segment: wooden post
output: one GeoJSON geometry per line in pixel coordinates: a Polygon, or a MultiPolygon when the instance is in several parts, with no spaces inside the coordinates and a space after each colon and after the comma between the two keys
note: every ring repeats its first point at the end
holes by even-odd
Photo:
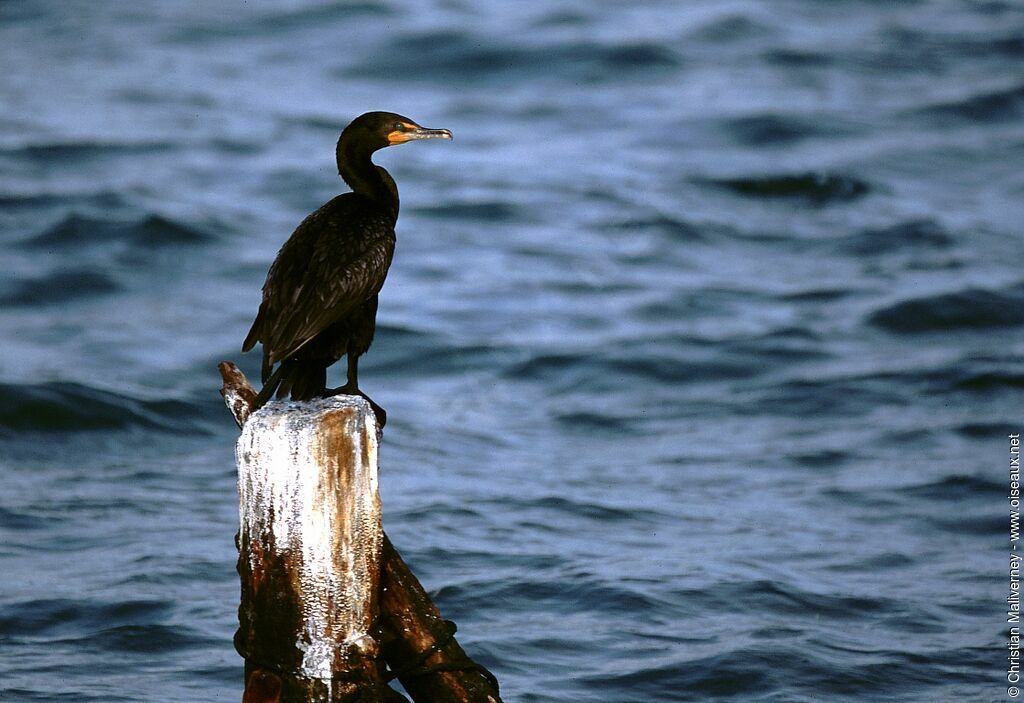
{"type": "Polygon", "coordinates": [[[383,549],[381,611],[382,625],[390,636],[384,642],[384,655],[405,689],[416,703],[501,703],[497,679],[486,669],[472,661],[454,638],[455,624],[444,620],[436,606],[385,535],[383,549]]]}
{"type": "Polygon", "coordinates": [[[247,418],[237,445],[241,523],[239,569],[242,591],[236,646],[246,659],[246,685],[263,688],[270,672],[281,681],[281,703],[349,700],[382,701],[383,685],[378,665],[379,645],[371,634],[377,617],[381,540],[380,505],[377,487],[377,424],[370,405],[360,397],[341,396],[305,403],[272,402],[247,418]]]}
{"type": "Polygon", "coordinates": [[[243,433],[238,445],[241,526],[239,570],[242,580],[242,601],[236,646],[246,659],[246,703],[337,701],[354,696],[367,701],[400,701],[406,699],[379,683],[378,643],[371,635],[378,600],[381,611],[378,630],[385,643],[383,657],[416,703],[501,703],[496,678],[468,657],[454,638],[454,625],[444,619],[380,528],[380,508],[376,483],[378,429],[372,408],[361,398],[343,396],[304,403],[273,403],[249,417],[256,393],[242,373],[229,361],[218,365],[224,382],[221,393],[243,433]],[[326,672],[350,672],[339,678],[326,672]],[[317,467],[314,475],[301,467],[317,467]],[[298,621],[308,611],[313,617],[298,621]]]}

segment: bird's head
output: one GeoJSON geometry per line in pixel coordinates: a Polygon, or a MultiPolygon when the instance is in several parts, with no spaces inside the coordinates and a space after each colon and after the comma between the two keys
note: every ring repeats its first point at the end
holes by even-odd
{"type": "Polygon", "coordinates": [[[342,139],[357,141],[369,147],[371,151],[419,139],[452,139],[452,133],[446,129],[429,129],[422,127],[410,119],[394,113],[386,112],[368,112],[357,117],[343,132],[342,139]]]}

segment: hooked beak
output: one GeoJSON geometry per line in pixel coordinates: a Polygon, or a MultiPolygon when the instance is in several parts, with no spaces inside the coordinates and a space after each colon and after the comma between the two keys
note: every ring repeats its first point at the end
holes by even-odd
{"type": "Polygon", "coordinates": [[[398,144],[413,140],[426,139],[452,139],[452,135],[450,131],[446,129],[429,129],[412,125],[407,125],[407,129],[403,131],[397,131],[390,132],[387,136],[390,145],[398,144]]]}

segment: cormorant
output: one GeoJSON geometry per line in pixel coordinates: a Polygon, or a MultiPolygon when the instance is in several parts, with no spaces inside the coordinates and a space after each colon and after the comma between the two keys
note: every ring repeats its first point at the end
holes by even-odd
{"type": "MultiPolygon", "coordinates": [[[[339,173],[352,190],[329,201],[304,219],[280,250],[267,276],[258,313],[241,349],[248,352],[258,341],[263,344],[262,378],[264,385],[254,407],[259,407],[277,391],[277,397],[307,400],[336,393],[365,395],[358,389],[357,359],[368,350],[374,336],[378,297],[393,256],[399,201],[396,183],[385,169],[371,162],[371,155],[379,149],[413,140],[452,137],[448,130],[423,128],[408,118],[389,112],[368,112],[356,118],[341,133],[335,152],[339,173]],[[326,369],[347,354],[348,359],[347,384],[330,392],[326,387],[326,369]]],[[[373,404],[383,425],[383,410],[373,404]]]]}

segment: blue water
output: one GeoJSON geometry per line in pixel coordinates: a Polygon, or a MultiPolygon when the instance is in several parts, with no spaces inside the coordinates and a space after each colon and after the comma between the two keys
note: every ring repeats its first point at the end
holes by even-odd
{"type": "Polygon", "coordinates": [[[1024,5],[996,0],[696,2],[523,2],[219,3],[0,3],[0,626],[0,699],[7,701],[239,701],[242,665],[230,641],[236,625],[234,426],[218,396],[217,361],[233,358],[254,378],[259,360],[239,352],[273,254],[304,215],[343,189],[332,159],[338,130],[363,110],[389,109],[455,133],[455,142],[412,144],[379,155],[403,193],[397,253],[381,299],[377,341],[362,363],[361,384],[390,413],[380,467],[386,530],[460,631],[461,643],[499,677],[506,702],[773,701],[1001,701],[1006,699],[1007,439],[1020,430],[1024,371],[1024,5]]]}

